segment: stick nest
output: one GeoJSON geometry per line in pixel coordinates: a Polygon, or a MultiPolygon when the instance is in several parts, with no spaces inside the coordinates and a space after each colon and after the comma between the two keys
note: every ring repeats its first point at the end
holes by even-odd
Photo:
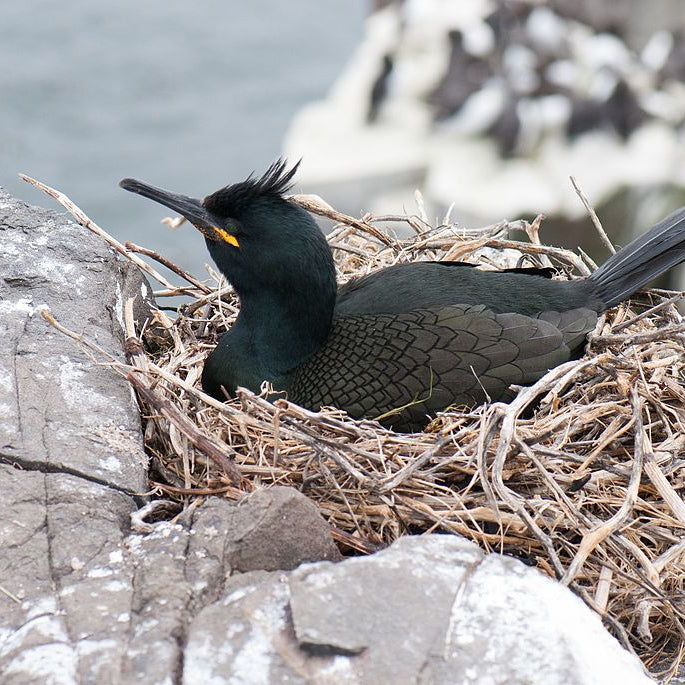
{"type": "MultiPolygon", "coordinates": [[[[205,356],[231,324],[239,310],[237,300],[222,278],[210,287],[176,268],[191,287],[159,291],[157,297],[182,293],[191,298],[173,321],[160,310],[139,340],[130,329],[129,351],[135,371],[128,375],[139,394],[145,422],[145,441],[153,460],[153,486],[168,498],[184,501],[213,494],[235,498],[257,488],[282,485],[295,487],[316,502],[345,553],[370,553],[409,533],[457,533],[474,541],[485,550],[513,555],[569,586],[603,617],[612,632],[658,676],[673,676],[685,653],[685,424],[685,326],[676,306],[680,294],[652,289],[600,317],[584,357],[551,370],[532,387],[522,389],[511,404],[494,403],[467,411],[447,411],[436,417],[423,433],[397,434],[371,421],[355,421],[333,408],[315,414],[281,399],[273,402],[245,391],[224,405],[201,393],[199,380],[205,356]]],[[[538,237],[539,221],[504,223],[469,234],[446,222],[434,229],[421,217],[383,217],[384,222],[402,222],[414,235],[400,241],[379,230],[376,218],[351,219],[308,197],[293,200],[338,222],[329,236],[341,281],[399,261],[463,259],[487,268],[519,265],[556,266],[562,278],[588,275],[594,266],[587,256],[542,245],[538,237]],[[508,237],[517,230],[528,232],[530,242],[515,242],[508,237]]],[[[164,260],[129,244],[127,249],[164,260]]]]}

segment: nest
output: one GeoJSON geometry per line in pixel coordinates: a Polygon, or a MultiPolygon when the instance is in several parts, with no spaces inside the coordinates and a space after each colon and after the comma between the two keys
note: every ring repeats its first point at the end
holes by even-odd
{"type": "MultiPolygon", "coordinates": [[[[600,317],[584,357],[555,367],[531,387],[522,388],[511,404],[493,403],[467,411],[444,411],[421,433],[397,434],[373,421],[354,421],[335,408],[313,413],[283,400],[241,391],[235,400],[222,404],[205,395],[198,384],[205,357],[237,315],[238,302],[221,277],[210,287],[171,264],[190,287],[160,290],[156,299],[182,294],[190,298],[173,321],[160,309],[141,336],[135,332],[130,302],[126,308],[130,367],[125,370],[141,401],[146,446],[152,458],[152,485],[161,496],[186,503],[212,494],[236,499],[256,488],[287,484],[303,492],[320,507],[344,553],[369,554],[403,535],[435,532],[460,534],[488,550],[513,555],[570,587],[600,614],[611,631],[658,677],[674,676],[685,654],[685,393],[685,324],[675,304],[683,294],[650,290],[600,317]]],[[[467,235],[446,221],[435,229],[422,217],[381,217],[385,221],[402,221],[414,235],[400,241],[379,230],[375,218],[352,219],[301,196],[296,201],[339,222],[329,236],[341,281],[398,261],[463,259],[491,269],[492,261],[557,267],[561,277],[587,276],[594,266],[588,256],[542,245],[538,237],[539,221],[504,223],[467,235]],[[530,243],[508,239],[516,230],[528,232],[530,243]]],[[[161,256],[129,244],[119,250],[139,263],[136,251],[165,263],[161,256]]]]}

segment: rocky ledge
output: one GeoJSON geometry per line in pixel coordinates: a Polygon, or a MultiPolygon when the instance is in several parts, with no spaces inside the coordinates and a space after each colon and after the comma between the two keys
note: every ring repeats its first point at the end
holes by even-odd
{"type": "Polygon", "coordinates": [[[136,401],[125,381],[109,367],[90,358],[75,342],[56,332],[35,312],[47,304],[58,320],[84,333],[115,358],[123,361],[122,302],[133,295],[143,316],[150,288],[135,269],[118,259],[106,245],[61,215],[25,205],[0,191],[0,644],[0,683],[13,684],[206,683],[529,683],[533,684],[648,683],[640,664],[603,629],[600,619],[567,589],[511,558],[483,554],[473,543],[448,535],[409,537],[370,557],[342,560],[316,507],[301,494],[287,487],[256,491],[236,504],[215,497],[194,505],[171,521],[147,523],[142,512],[148,504],[147,465],[136,401]]]}

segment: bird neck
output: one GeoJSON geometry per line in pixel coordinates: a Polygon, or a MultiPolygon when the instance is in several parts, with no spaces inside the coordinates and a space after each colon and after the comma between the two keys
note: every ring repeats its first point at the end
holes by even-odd
{"type": "Polygon", "coordinates": [[[274,361],[279,370],[291,368],[303,362],[316,352],[323,343],[329,331],[335,302],[335,279],[332,287],[327,291],[307,290],[300,287],[298,291],[276,292],[253,292],[240,298],[241,308],[235,326],[249,331],[254,345],[254,351],[260,360],[270,359],[274,361]]]}
{"type": "Polygon", "coordinates": [[[315,354],[327,337],[331,324],[336,295],[335,273],[327,284],[320,283],[320,288],[299,289],[295,292],[253,291],[239,294],[241,306],[238,318],[206,362],[202,384],[215,394],[222,385],[232,394],[239,385],[258,393],[263,381],[269,381],[276,390],[288,390],[289,373],[315,354]]]}
{"type": "Polygon", "coordinates": [[[337,286],[333,256],[325,238],[312,218],[300,208],[279,198],[278,202],[256,204],[241,217],[242,223],[262,239],[259,248],[251,247],[247,237],[240,253],[225,250],[217,243],[208,240],[208,247],[218,267],[232,284],[240,301],[240,311],[236,321],[207,361],[202,381],[215,388],[218,382],[232,393],[238,384],[258,392],[262,381],[270,381],[276,389],[286,390],[289,373],[316,353],[325,341],[330,330],[337,293],[337,286]]]}

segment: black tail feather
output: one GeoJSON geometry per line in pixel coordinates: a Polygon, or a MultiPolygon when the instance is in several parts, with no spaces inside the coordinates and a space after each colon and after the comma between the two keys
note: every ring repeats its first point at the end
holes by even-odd
{"type": "Polygon", "coordinates": [[[589,278],[595,285],[597,293],[608,309],[627,298],[637,290],[681,262],[685,261],[685,207],[682,207],[612,256],[589,278]]]}

